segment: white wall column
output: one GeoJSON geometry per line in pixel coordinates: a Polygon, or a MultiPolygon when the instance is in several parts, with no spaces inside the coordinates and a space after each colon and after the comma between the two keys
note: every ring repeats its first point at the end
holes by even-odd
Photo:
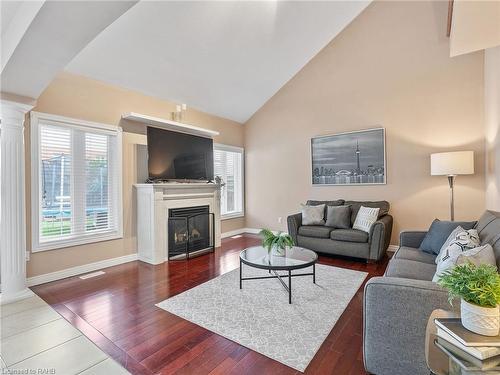
{"type": "Polygon", "coordinates": [[[0,253],[1,305],[34,295],[26,286],[26,229],[25,206],[25,166],[24,127],[25,114],[33,107],[28,105],[15,102],[2,100],[0,104],[0,208],[0,253]]]}

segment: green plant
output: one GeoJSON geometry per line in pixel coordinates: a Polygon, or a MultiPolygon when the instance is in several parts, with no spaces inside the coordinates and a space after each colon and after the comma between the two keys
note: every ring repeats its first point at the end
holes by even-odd
{"type": "Polygon", "coordinates": [[[293,238],[289,235],[285,233],[279,232],[275,235],[271,230],[267,229],[261,229],[260,234],[263,238],[262,246],[270,252],[273,247],[284,249],[287,247],[291,247],[295,245],[293,238]]]}
{"type": "Polygon", "coordinates": [[[491,265],[483,265],[477,266],[471,263],[458,265],[451,269],[444,272],[440,277],[438,283],[449,291],[449,296],[448,300],[452,305],[452,300],[458,296],[467,302],[483,307],[494,307],[500,304],[500,277],[495,266],[491,265]]]}

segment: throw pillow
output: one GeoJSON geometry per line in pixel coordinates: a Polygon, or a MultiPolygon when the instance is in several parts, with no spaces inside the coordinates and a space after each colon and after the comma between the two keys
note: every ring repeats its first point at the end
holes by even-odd
{"type": "Polygon", "coordinates": [[[332,227],[340,229],[350,229],[350,225],[351,207],[348,205],[344,206],[327,206],[327,211],[326,226],[332,227]]]}
{"type": "Polygon", "coordinates": [[[439,254],[441,248],[453,230],[459,226],[466,230],[472,229],[476,222],[464,222],[442,221],[435,219],[431,225],[425,237],[420,246],[420,250],[421,250],[427,253],[439,254]]]}
{"type": "Polygon", "coordinates": [[[303,204],[301,205],[302,219],[302,225],[325,225],[324,218],[325,204],[318,205],[314,206],[308,206],[303,204]]]}
{"type": "Polygon", "coordinates": [[[361,206],[356,217],[353,227],[353,229],[357,229],[369,233],[370,229],[373,224],[377,219],[380,208],[372,208],[361,206]]]}
{"type": "Polygon", "coordinates": [[[432,280],[433,282],[437,282],[442,274],[446,271],[452,268],[457,265],[468,263],[472,263],[476,265],[487,264],[496,266],[496,261],[493,249],[490,244],[485,244],[487,245],[480,246],[457,253],[443,260],[439,263],[437,267],[436,272],[432,280]]]}
{"type": "Polygon", "coordinates": [[[456,238],[458,234],[464,231],[464,229],[460,226],[459,226],[453,230],[451,234],[450,234],[441,248],[438,255],[435,260],[435,263],[438,264],[440,259],[441,259],[442,255],[450,244],[456,238]]]}

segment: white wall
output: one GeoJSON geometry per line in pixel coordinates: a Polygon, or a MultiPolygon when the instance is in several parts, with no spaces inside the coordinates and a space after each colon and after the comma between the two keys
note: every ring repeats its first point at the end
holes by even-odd
{"type": "Polygon", "coordinates": [[[484,68],[485,106],[486,140],[486,207],[493,210],[500,211],[500,46],[485,50],[484,68]]]}

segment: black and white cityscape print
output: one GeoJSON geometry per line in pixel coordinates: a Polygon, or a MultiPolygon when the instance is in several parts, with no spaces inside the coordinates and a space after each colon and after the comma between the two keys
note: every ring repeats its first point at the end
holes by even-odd
{"type": "Polygon", "coordinates": [[[363,184],[386,184],[385,143],[385,132],[383,128],[367,130],[312,138],[311,142],[312,154],[312,185],[340,185],[363,184]]]}

